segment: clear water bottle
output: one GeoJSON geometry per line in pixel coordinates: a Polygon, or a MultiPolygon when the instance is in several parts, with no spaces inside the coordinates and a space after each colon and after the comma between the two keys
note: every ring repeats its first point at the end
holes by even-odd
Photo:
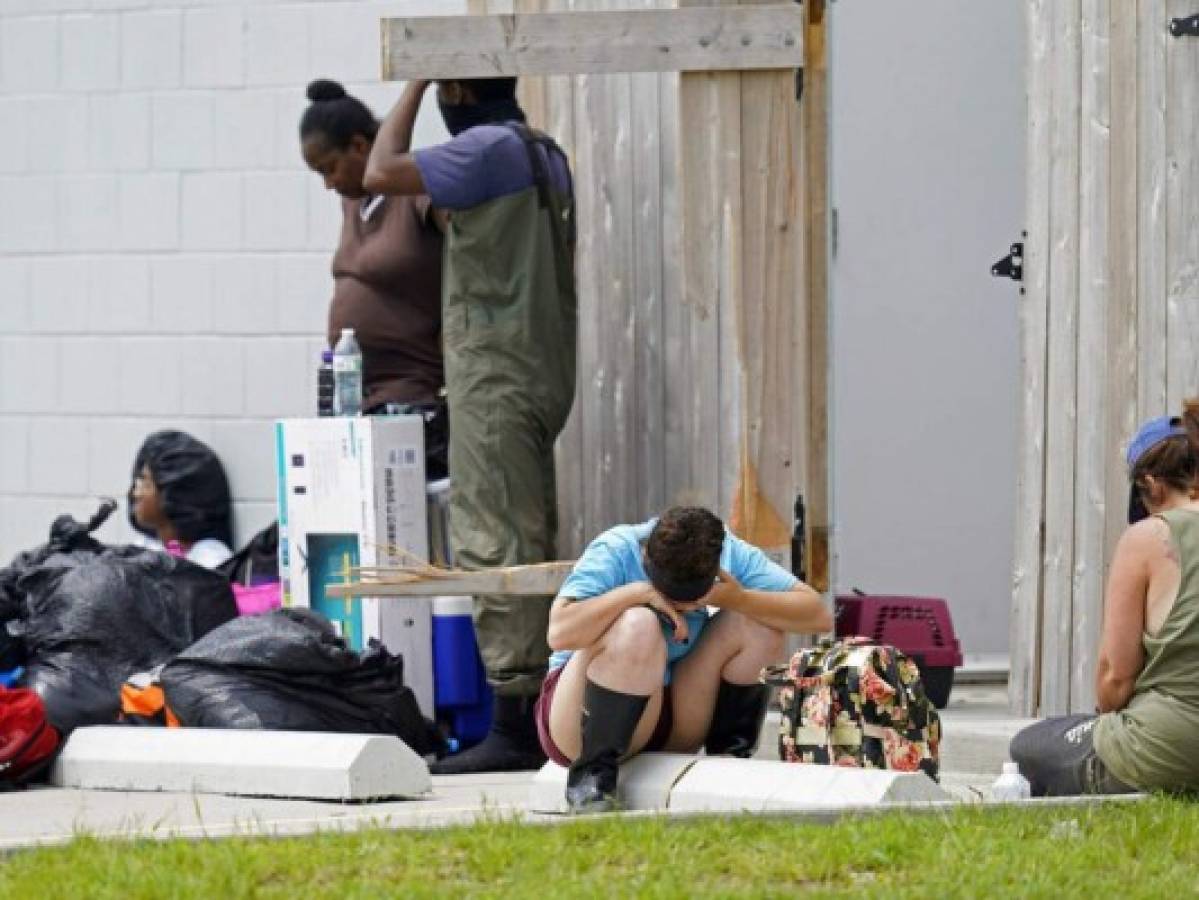
{"type": "Polygon", "coordinates": [[[332,350],[324,350],[321,354],[321,361],[318,368],[317,383],[317,414],[321,417],[330,417],[334,415],[334,401],[336,386],[332,350]]]}
{"type": "Polygon", "coordinates": [[[362,411],[362,377],[363,364],[361,352],[352,328],[342,329],[340,338],[333,352],[333,364],[335,384],[334,401],[334,415],[339,416],[359,416],[362,411]]]}
{"type": "Polygon", "coordinates": [[[993,784],[991,789],[992,799],[996,801],[1012,801],[1029,799],[1031,795],[1031,787],[1029,782],[1019,771],[1018,765],[1014,762],[1004,762],[1001,776],[993,784]]]}

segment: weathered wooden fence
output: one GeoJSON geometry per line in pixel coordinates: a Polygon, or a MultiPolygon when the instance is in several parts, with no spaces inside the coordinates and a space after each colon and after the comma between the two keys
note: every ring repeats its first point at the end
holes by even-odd
{"type": "MultiPolygon", "coordinates": [[[[707,62],[672,55],[656,67],[686,71],[629,71],[640,63],[622,51],[605,54],[587,34],[577,34],[579,53],[553,59],[504,56],[505,73],[558,71],[576,74],[522,78],[522,99],[533,123],[558,139],[573,160],[579,207],[578,277],[580,302],[579,384],[574,412],[558,446],[561,521],[560,555],[576,554],[594,534],[611,524],[643,518],[674,502],[699,503],[723,513],[742,536],[787,557],[795,495],[805,493],[815,581],[826,577],[827,495],[825,220],[823,2],[804,7],[805,92],[799,103],[794,69],[762,69],[763,38],[742,38],[707,62]]],[[[505,48],[534,46],[522,38],[522,14],[663,8],[721,6],[689,0],[471,0],[472,13],[516,13],[498,25],[505,48]]],[[[763,4],[791,22],[801,8],[774,3],[763,4]]],[[[412,41],[415,67],[423,65],[419,43],[412,41]]],[[[702,46],[716,53],[716,31],[702,46]]],[[[397,60],[401,33],[389,51],[397,60]]]]}
{"type": "Polygon", "coordinates": [[[1094,677],[1106,574],[1112,548],[1126,522],[1128,482],[1121,454],[1129,436],[1142,419],[1179,410],[1184,397],[1199,393],[1199,37],[1171,36],[1170,21],[1199,13],[1194,0],[1028,0],[1029,55],[1028,225],[1022,317],[1024,384],[1012,620],[1010,701],[1014,712],[1052,714],[1094,709],[1094,677]]]}

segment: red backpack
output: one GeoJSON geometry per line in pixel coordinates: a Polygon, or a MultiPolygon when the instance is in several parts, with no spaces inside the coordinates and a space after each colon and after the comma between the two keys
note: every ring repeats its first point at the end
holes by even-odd
{"type": "Polygon", "coordinates": [[[34,691],[22,688],[12,689],[0,689],[0,791],[22,786],[42,774],[50,765],[59,746],[60,735],[47,721],[42,699],[34,691]]]}

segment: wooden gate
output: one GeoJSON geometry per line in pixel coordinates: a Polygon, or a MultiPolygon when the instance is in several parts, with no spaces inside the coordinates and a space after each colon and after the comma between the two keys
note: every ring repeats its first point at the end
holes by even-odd
{"type": "MultiPolygon", "coordinates": [[[[822,584],[827,580],[827,493],[825,219],[823,0],[804,4],[757,3],[765,29],[733,39],[729,28],[698,26],[690,44],[683,33],[715,3],[657,0],[470,0],[471,13],[488,13],[495,29],[446,26],[457,42],[446,46],[444,78],[450,75],[571,73],[521,79],[522,101],[533,123],[558,139],[573,160],[579,208],[578,276],[580,305],[579,380],[575,408],[558,446],[562,558],[578,553],[592,536],[614,523],[642,519],[672,503],[704,504],[723,514],[740,535],[788,559],[794,499],[803,492],[808,514],[811,579],[822,584]],[[767,44],[804,62],[804,101],[797,100],[796,70],[773,63],[767,44]],[[620,24],[621,13],[660,9],[663,15],[620,24]],[[655,45],[652,60],[629,49],[636,42],[655,45]],[[770,25],[801,22],[797,32],[770,25]],[[643,31],[665,26],[654,42],[643,31]],[[603,26],[607,44],[588,31],[603,26]],[[566,13],[550,20],[538,13],[566,13]]],[[[425,73],[435,55],[417,20],[384,22],[386,78],[425,73]]]]}
{"type": "Polygon", "coordinates": [[[1014,713],[1048,715],[1092,710],[1104,587],[1112,549],[1126,522],[1128,486],[1122,451],[1140,420],[1181,409],[1182,399],[1199,391],[1199,37],[1171,35],[1171,21],[1199,13],[1195,0],[1029,0],[1029,84],[1028,225],[1022,317],[1024,382],[1012,622],[1010,699],[1014,713]]]}

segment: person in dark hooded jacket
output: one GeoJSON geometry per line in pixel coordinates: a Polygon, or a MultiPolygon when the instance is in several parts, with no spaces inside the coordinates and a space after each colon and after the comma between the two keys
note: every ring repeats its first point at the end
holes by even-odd
{"type": "Polygon", "coordinates": [[[136,456],[128,498],[130,522],[137,531],[149,538],[148,545],[177,550],[189,560],[209,569],[219,566],[232,556],[232,501],[226,474],[217,456],[206,444],[183,432],[167,430],[154,433],[146,438],[136,456]]]}

